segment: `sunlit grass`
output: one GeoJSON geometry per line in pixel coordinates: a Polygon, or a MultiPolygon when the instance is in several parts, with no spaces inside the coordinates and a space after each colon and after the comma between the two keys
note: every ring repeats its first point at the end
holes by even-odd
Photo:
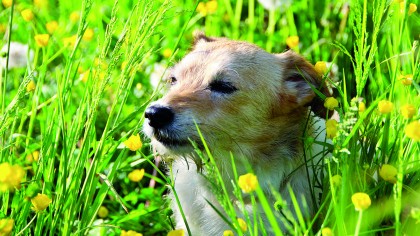
{"type": "MultiPolygon", "coordinates": [[[[290,234],[318,235],[333,232],[337,235],[388,233],[399,235],[417,233],[419,219],[420,101],[419,71],[420,65],[419,40],[420,18],[413,1],[323,1],[294,1],[291,6],[265,10],[258,1],[227,0],[193,1],[93,1],[11,1],[3,0],[0,10],[1,55],[0,96],[0,235],[11,231],[15,235],[77,235],[81,234],[116,235],[137,232],[146,235],[166,235],[174,226],[165,195],[168,188],[174,190],[173,179],[158,168],[149,144],[140,136],[144,107],[161,93],[150,78],[161,77],[156,65],[170,66],[191,48],[192,32],[200,30],[211,36],[222,36],[252,42],[271,52],[283,52],[287,47],[299,52],[314,64],[335,89],[334,100],[330,97],[326,105],[339,114],[339,122],[327,121],[327,136],[332,143],[323,144],[330,153],[318,163],[311,163],[311,156],[324,154],[305,153],[309,168],[320,175],[310,180],[317,211],[310,219],[289,217],[294,209],[287,208],[278,193],[272,192],[277,201],[275,206],[270,205],[257,184],[245,187],[234,169],[233,188],[225,188],[212,155],[211,147],[206,147],[204,155],[210,157],[209,181],[223,187],[219,199],[226,212],[220,214],[236,234],[242,234],[246,225],[246,234],[259,235],[265,228],[258,214],[243,214],[239,218],[226,189],[233,189],[235,198],[242,204],[245,194],[249,194],[252,202],[261,201],[275,234],[281,235],[280,225],[285,225],[290,234]],[[286,217],[286,222],[276,222],[278,213],[286,217]],[[7,52],[19,49],[19,56],[7,52]],[[23,45],[23,51],[15,42],[23,45]]],[[[309,137],[302,137],[307,148],[315,141],[309,137]]]]}

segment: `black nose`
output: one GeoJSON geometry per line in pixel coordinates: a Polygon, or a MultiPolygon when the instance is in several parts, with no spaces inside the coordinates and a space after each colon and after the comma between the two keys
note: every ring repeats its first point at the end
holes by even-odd
{"type": "Polygon", "coordinates": [[[173,122],[175,114],[174,113],[171,108],[163,106],[159,106],[153,105],[149,107],[148,107],[145,112],[145,117],[150,120],[149,121],[149,125],[155,129],[159,129],[169,125],[173,122]]]}

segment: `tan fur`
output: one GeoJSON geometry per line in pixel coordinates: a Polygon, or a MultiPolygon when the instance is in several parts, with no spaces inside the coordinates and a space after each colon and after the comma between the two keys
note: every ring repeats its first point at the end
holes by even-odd
{"type": "MultiPolygon", "coordinates": [[[[177,79],[164,97],[150,105],[169,107],[175,115],[174,120],[159,132],[167,138],[187,143],[189,139],[201,143],[194,123],[197,123],[221,170],[230,194],[232,190],[231,180],[232,170],[230,162],[230,152],[235,157],[239,174],[246,174],[247,170],[243,161],[250,163],[259,180],[261,186],[271,200],[271,187],[279,191],[287,202],[291,204],[287,187],[288,183],[292,187],[300,199],[304,196],[311,212],[313,204],[310,199],[306,172],[304,168],[299,168],[303,163],[302,150],[302,139],[309,106],[316,108],[315,114],[324,114],[322,100],[317,97],[309,84],[325,93],[322,84],[312,65],[295,53],[290,51],[282,54],[270,54],[252,44],[220,38],[211,38],[198,34],[192,51],[180,62],[172,68],[171,75],[177,79]],[[228,81],[238,90],[230,94],[221,94],[210,90],[209,85],[215,80],[228,81]]],[[[160,153],[171,157],[176,189],[193,235],[221,235],[228,227],[212,208],[206,203],[205,198],[217,205],[217,201],[208,184],[197,169],[201,169],[192,160],[197,158],[190,145],[170,146],[163,144],[156,139],[156,130],[146,120],[144,130],[160,153]]],[[[178,227],[186,228],[175,203],[173,207],[178,227]]]]}

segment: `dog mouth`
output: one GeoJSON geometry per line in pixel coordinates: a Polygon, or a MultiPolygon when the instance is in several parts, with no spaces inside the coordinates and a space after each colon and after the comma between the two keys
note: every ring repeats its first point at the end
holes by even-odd
{"type": "Polygon", "coordinates": [[[191,145],[191,141],[188,139],[182,139],[172,136],[174,135],[169,135],[159,131],[155,131],[153,136],[154,136],[155,139],[163,145],[170,148],[184,147],[185,146],[191,145]]]}

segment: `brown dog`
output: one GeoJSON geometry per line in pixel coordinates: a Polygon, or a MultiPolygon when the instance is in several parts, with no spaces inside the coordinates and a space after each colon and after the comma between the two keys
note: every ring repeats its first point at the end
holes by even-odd
{"type": "MultiPolygon", "coordinates": [[[[196,127],[197,124],[218,165],[232,199],[232,170],[230,155],[234,156],[239,175],[248,173],[245,163],[249,163],[268,199],[274,201],[271,192],[272,188],[276,189],[290,206],[289,184],[299,199],[306,198],[306,204],[301,201],[300,206],[307,205],[306,212],[311,212],[313,208],[308,181],[308,174],[304,166],[302,142],[305,124],[309,113],[309,106],[318,115],[325,115],[322,99],[314,93],[314,88],[326,92],[317,73],[311,64],[295,53],[290,51],[280,54],[270,54],[252,44],[220,38],[211,38],[198,34],[192,51],[180,62],[172,68],[169,79],[171,87],[168,93],[148,107],[145,113],[146,120],[143,131],[151,138],[152,145],[163,155],[171,158],[176,190],[188,223],[193,235],[222,235],[229,227],[209,204],[207,200],[218,206],[216,198],[207,180],[202,176],[206,174],[205,168],[201,173],[201,165],[190,141],[201,143],[196,127]]],[[[178,228],[186,228],[177,205],[173,203],[174,210],[178,228]]],[[[324,122],[317,122],[316,127],[309,127],[308,133],[321,128],[324,122]]],[[[266,221],[264,214],[260,212],[262,219],[266,221]]],[[[247,209],[253,210],[250,202],[247,209]]],[[[266,230],[270,234],[269,223],[266,230]]],[[[322,135],[317,137],[322,140],[322,135]]]]}

